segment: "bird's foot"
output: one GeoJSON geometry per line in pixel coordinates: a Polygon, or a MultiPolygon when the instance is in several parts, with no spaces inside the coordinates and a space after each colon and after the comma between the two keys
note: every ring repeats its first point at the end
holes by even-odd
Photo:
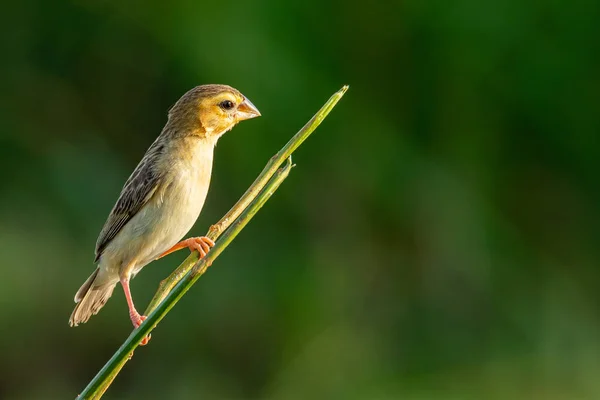
{"type": "Polygon", "coordinates": [[[192,237],[181,242],[189,248],[192,253],[194,250],[199,251],[200,259],[206,256],[209,251],[215,244],[213,240],[205,236],[200,237],[192,237]]]}
{"type": "Polygon", "coordinates": [[[191,252],[198,251],[201,258],[205,257],[208,252],[215,244],[213,240],[205,236],[200,237],[195,237],[189,238],[180,242],[175,245],[170,249],[166,251],[157,257],[157,260],[171,253],[184,248],[189,248],[191,252]]]}
{"type": "MultiPolygon", "coordinates": [[[[130,312],[130,317],[135,329],[139,328],[143,321],[147,319],[147,316],[140,315],[139,313],[135,312],[130,312]]],[[[141,346],[147,345],[151,337],[150,333],[148,336],[144,337],[140,343],[141,346]]]]}

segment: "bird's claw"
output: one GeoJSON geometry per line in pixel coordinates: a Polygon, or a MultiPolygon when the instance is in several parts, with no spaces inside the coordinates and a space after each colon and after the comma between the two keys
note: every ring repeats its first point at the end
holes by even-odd
{"type": "MultiPolygon", "coordinates": [[[[142,322],[147,319],[147,316],[141,315],[140,314],[136,312],[135,314],[130,314],[131,319],[134,326],[134,329],[138,329],[142,322]]],[[[140,343],[141,346],[147,345],[151,337],[150,333],[148,335],[144,337],[140,343]]]]}
{"type": "Polygon", "coordinates": [[[215,244],[213,240],[205,236],[200,237],[196,237],[190,238],[185,240],[185,243],[192,253],[195,249],[200,254],[200,259],[205,257],[209,251],[215,244]]]}

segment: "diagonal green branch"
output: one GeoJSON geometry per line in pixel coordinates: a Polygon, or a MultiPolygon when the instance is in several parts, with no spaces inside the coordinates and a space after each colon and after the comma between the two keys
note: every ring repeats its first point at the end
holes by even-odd
{"type": "Polygon", "coordinates": [[[198,261],[198,252],[192,253],[173,273],[162,282],[147,311],[148,317],[138,329],[134,330],[111,358],[92,380],[77,399],[100,399],[145,336],[149,334],[187,291],[237,235],[265,203],[288,175],[293,166],[291,162],[291,154],[316,128],[334,107],[349,87],[345,86],[334,94],[309,122],[270,160],[252,185],[228,213],[216,224],[211,227],[207,236],[215,240],[222,234],[220,238],[204,259],[198,261]],[[286,164],[278,169],[282,162],[287,159],[286,164]]]}

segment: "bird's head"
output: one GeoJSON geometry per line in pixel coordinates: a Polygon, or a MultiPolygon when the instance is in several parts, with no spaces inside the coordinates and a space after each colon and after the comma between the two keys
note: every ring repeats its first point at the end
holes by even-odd
{"type": "Polygon", "coordinates": [[[261,115],[257,108],[243,95],[236,89],[226,85],[211,84],[195,87],[181,97],[169,112],[169,125],[180,134],[187,134],[203,136],[207,138],[217,139],[226,132],[232,129],[238,122],[257,117],[261,115]]]}

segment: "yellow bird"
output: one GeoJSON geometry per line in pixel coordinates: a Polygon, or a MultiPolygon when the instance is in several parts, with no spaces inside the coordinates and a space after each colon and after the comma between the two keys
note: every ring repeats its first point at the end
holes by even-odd
{"type": "Polygon", "coordinates": [[[211,174],[214,148],[219,138],[241,121],[261,116],[257,108],[237,90],[229,86],[212,84],[195,87],[183,95],[169,111],[167,123],[127,181],[98,238],[95,250],[98,267],[75,294],[76,306],[69,320],[71,327],[86,322],[90,317],[98,312],[110,297],[117,283],[121,282],[128,305],[130,318],[136,329],[145,318],[135,308],[128,282],[147,264],[169,253],[187,247],[192,251],[197,250],[203,258],[215,242],[206,237],[193,237],[179,242],[191,228],[200,214],[208,191],[211,174]]]}

